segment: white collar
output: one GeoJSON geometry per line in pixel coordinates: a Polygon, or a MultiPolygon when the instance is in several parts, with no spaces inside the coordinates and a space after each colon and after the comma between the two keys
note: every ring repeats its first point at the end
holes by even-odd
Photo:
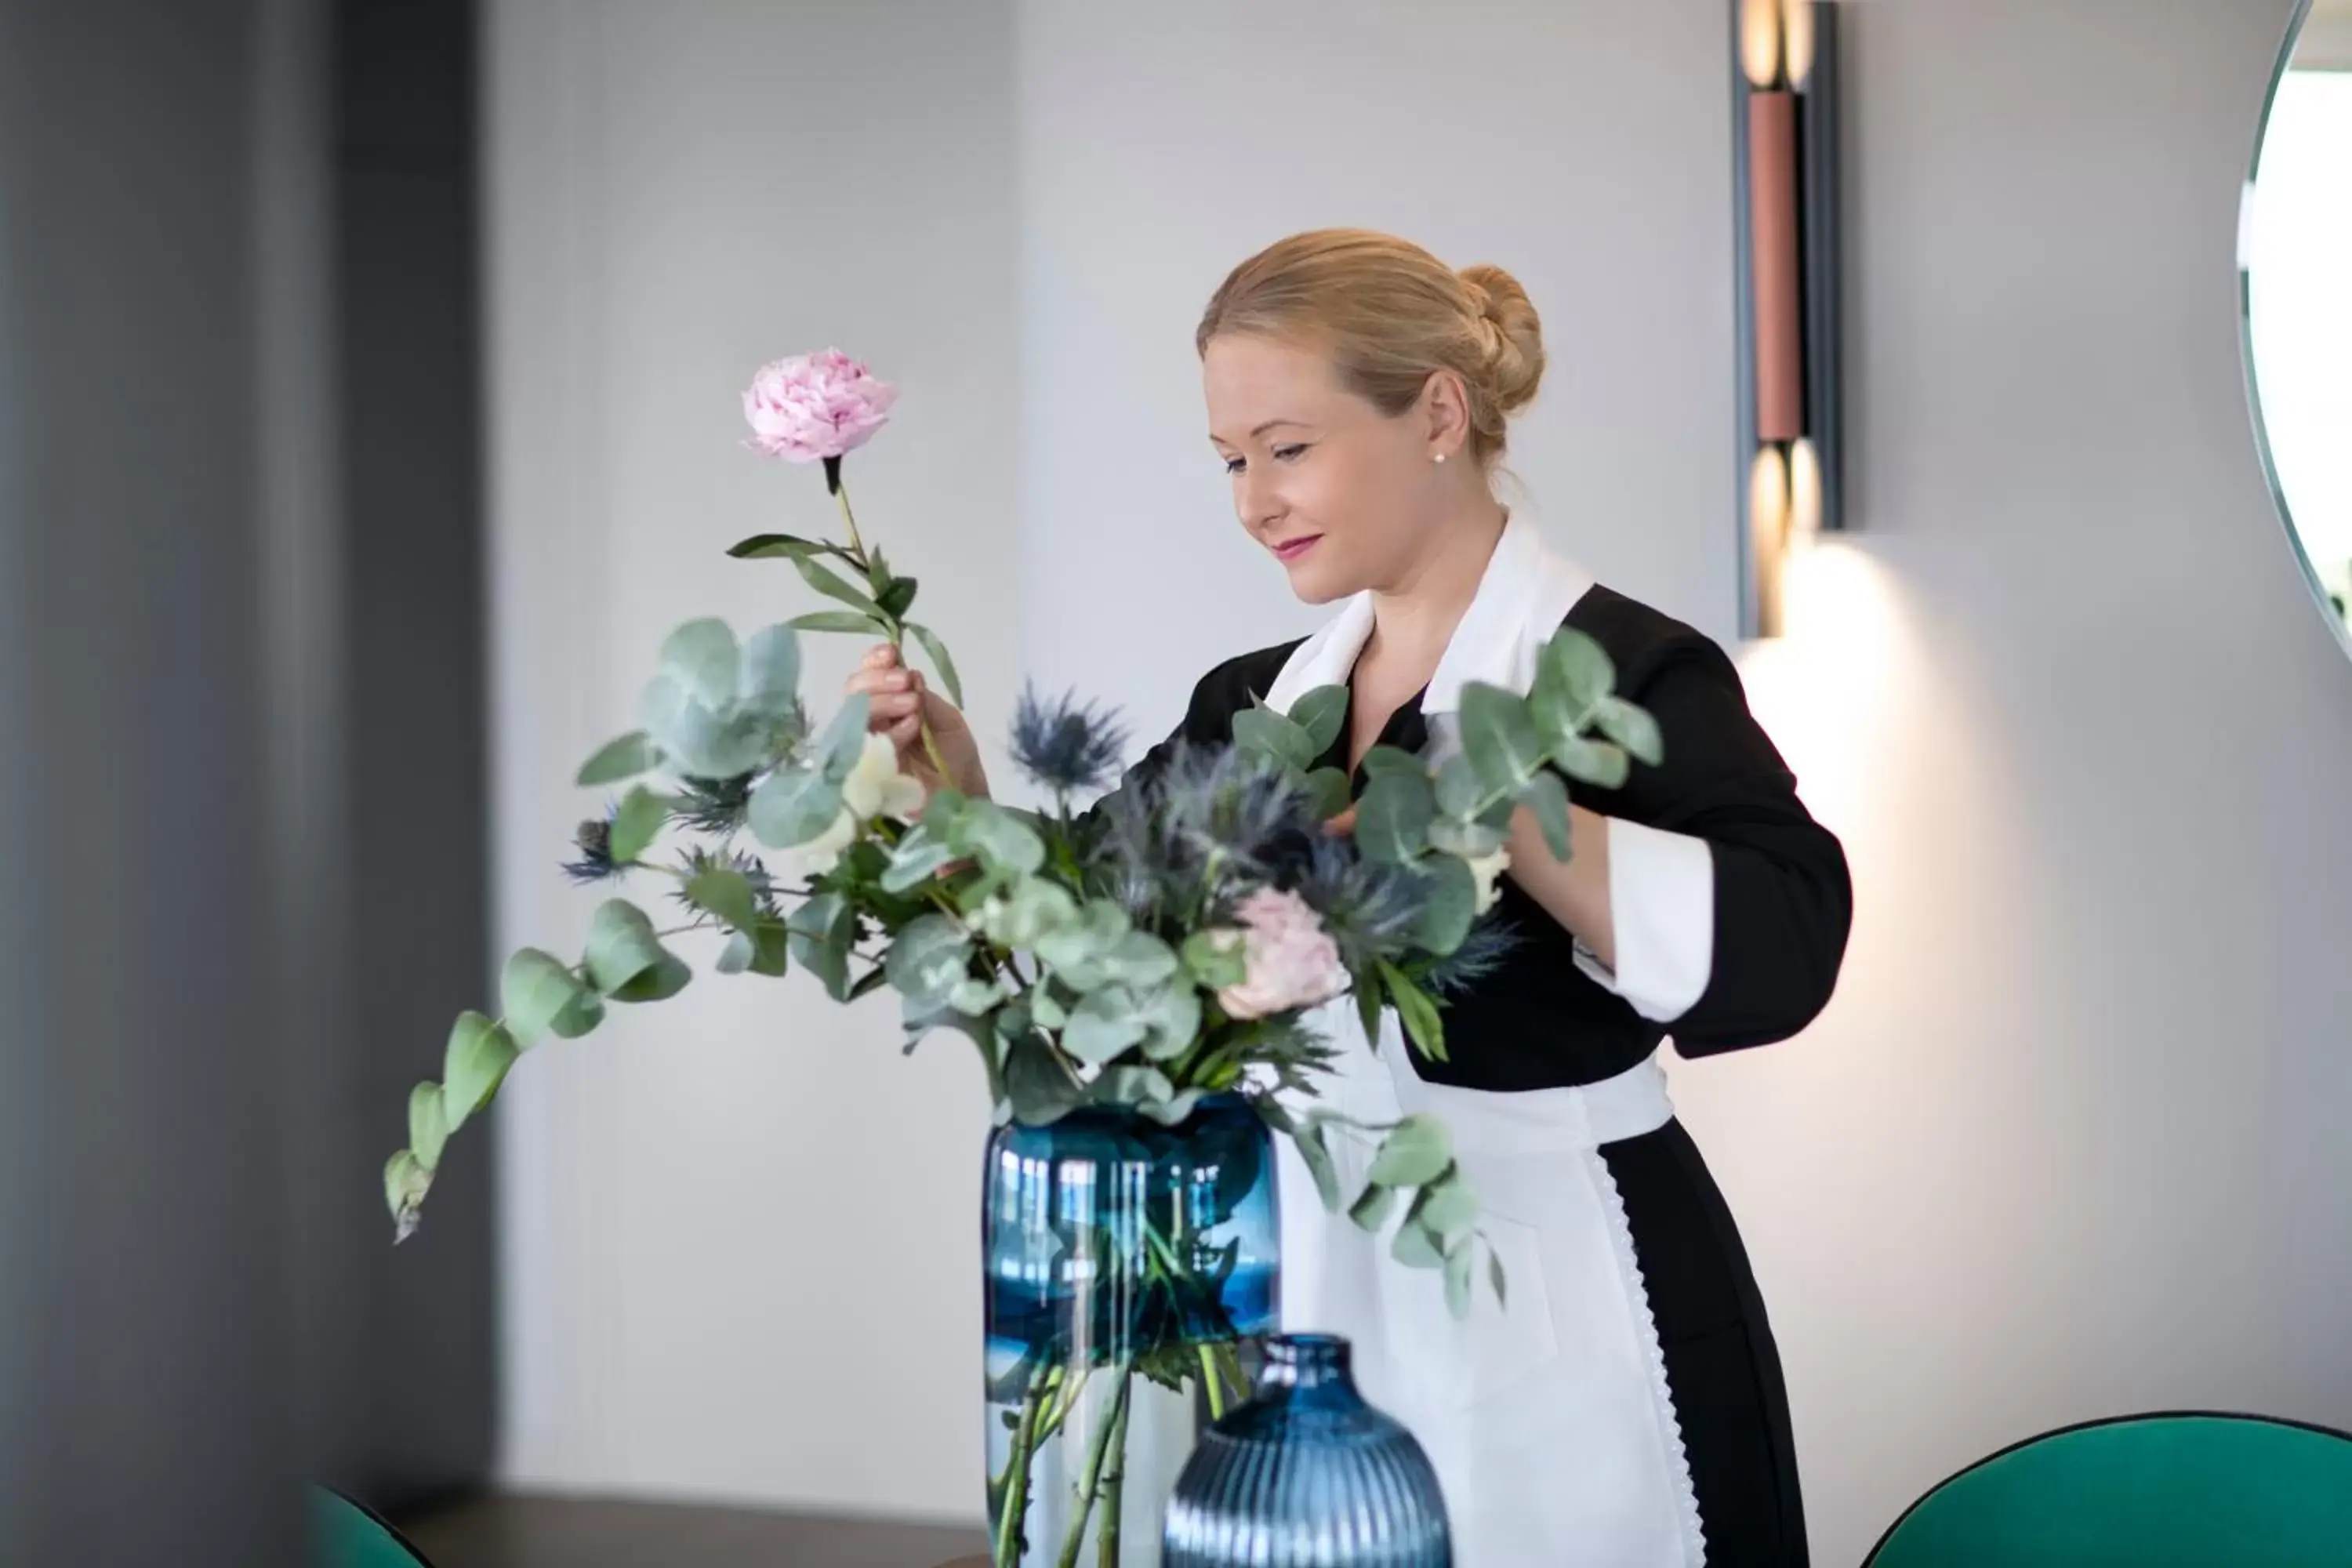
{"type": "MultiPolygon", "coordinates": [[[[1516,511],[1509,516],[1482,575],[1475,595],[1454,632],[1422,700],[1423,715],[1454,711],[1464,685],[1477,680],[1524,693],[1531,686],[1541,650],[1576,603],[1594,585],[1593,576],[1548,548],[1536,523],[1516,511]]],[[[1375,624],[1372,594],[1369,589],[1349,598],[1334,617],[1294,651],[1266,694],[1266,704],[1286,713],[1307,689],[1345,683],[1375,624]]]]}

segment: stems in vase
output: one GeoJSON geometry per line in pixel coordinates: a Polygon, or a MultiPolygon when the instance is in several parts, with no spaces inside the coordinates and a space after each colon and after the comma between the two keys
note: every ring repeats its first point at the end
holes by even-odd
{"type": "Polygon", "coordinates": [[[1102,1480],[1104,1517],[1097,1536],[1097,1568],[1118,1568],[1120,1556],[1121,1518],[1127,1431],[1130,1405],[1129,1394],[1133,1381],[1130,1376],[1119,1397],[1108,1470],[1102,1480]]]}
{"type": "Polygon", "coordinates": [[[1049,1385],[1046,1367],[1042,1363],[1032,1373],[1016,1429],[1009,1463],[992,1558],[997,1568],[1016,1568],[1024,1549],[1024,1522],[1029,1503],[1030,1478],[1041,1408],[1049,1385]]]}
{"type": "MultiPolygon", "coordinates": [[[[1133,1381],[1131,1369],[1123,1363],[1115,1369],[1117,1380],[1109,1407],[1091,1446],[1079,1487],[1078,1505],[1058,1561],[1058,1568],[1077,1568],[1086,1532],[1102,1480],[1106,1457],[1115,1437],[1121,1439],[1122,1449],[1128,1402],[1133,1381]]],[[[1116,1524],[1114,1515],[1107,1523],[1107,1529],[1115,1533],[1116,1524]]],[[[1115,1555],[1118,1547],[1114,1539],[1111,1549],[1115,1555]]]]}

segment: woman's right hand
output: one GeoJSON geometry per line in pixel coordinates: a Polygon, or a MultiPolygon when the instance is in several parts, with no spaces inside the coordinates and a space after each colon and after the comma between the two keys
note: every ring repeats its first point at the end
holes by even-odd
{"type": "Polygon", "coordinates": [[[970,797],[985,797],[987,783],[975,740],[961,711],[929,689],[923,672],[907,668],[897,647],[885,642],[872,648],[844,684],[846,695],[865,694],[869,700],[868,731],[888,736],[896,750],[898,769],[923,784],[927,795],[945,784],[970,797]],[[943,780],[921,733],[925,721],[950,772],[943,780]]]}

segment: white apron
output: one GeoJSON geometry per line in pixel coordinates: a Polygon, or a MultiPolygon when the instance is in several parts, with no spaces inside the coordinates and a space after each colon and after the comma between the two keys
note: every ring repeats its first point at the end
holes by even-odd
{"type": "MultiPolygon", "coordinates": [[[[1388,1256],[1396,1219],[1377,1237],[1326,1209],[1290,1141],[1279,1139],[1283,1327],[1347,1335],[1365,1397],[1408,1426],[1427,1451],[1442,1481],[1461,1568],[1698,1568],[1705,1559],[1701,1525],[1655,1330],[1622,1201],[1598,1145],[1656,1130],[1673,1114],[1655,1058],[1604,1083],[1524,1093],[1496,1093],[1424,1083],[1413,1070],[1393,1011],[1384,1015],[1378,1053],[1364,1037],[1353,1000],[1342,999],[1317,1016],[1342,1054],[1318,1103],[1374,1124],[1428,1111],[1450,1127],[1461,1168],[1481,1199],[1481,1225],[1507,1270],[1507,1307],[1498,1309],[1481,1266],[1471,1315],[1457,1322],[1447,1307],[1441,1272],[1406,1268],[1388,1256]]],[[[1526,691],[1539,651],[1592,579],[1546,550],[1532,523],[1513,518],[1423,700],[1424,714],[1451,713],[1470,679],[1526,691]]],[[[1344,682],[1372,626],[1370,595],[1360,595],[1290,658],[1266,699],[1284,711],[1307,689],[1344,682]]],[[[1331,1141],[1343,1192],[1358,1192],[1374,1144],[1340,1131],[1331,1141]]]]}

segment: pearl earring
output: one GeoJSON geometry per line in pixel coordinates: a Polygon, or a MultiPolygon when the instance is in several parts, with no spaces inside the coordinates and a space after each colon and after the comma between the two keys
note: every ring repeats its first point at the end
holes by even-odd
{"type": "Polygon", "coordinates": [[[1446,460],[1446,455],[1443,453],[1434,454],[1433,460],[1435,464],[1443,465],[1446,460]]]}

